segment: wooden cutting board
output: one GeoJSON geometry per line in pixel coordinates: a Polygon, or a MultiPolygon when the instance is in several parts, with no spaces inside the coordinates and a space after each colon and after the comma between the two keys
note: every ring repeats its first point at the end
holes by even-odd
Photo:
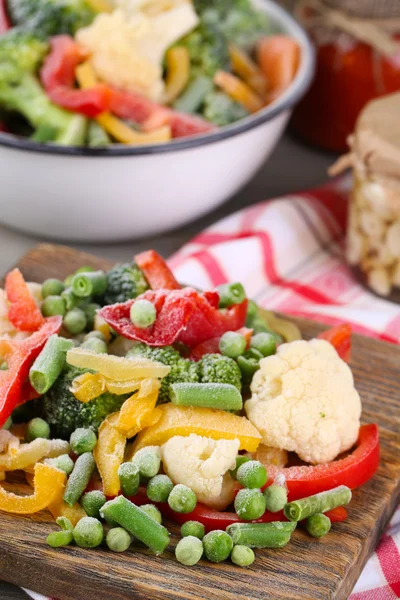
{"type": "MultiPolygon", "coordinates": [[[[400,383],[400,348],[360,336],[354,336],[352,368],[363,403],[363,421],[379,423],[381,438],[381,464],[377,475],[362,489],[355,491],[346,522],[334,525],[329,535],[318,541],[311,538],[299,528],[293,535],[291,543],[281,550],[257,550],[255,564],[243,570],[229,562],[214,565],[204,560],[192,568],[182,566],[174,558],[173,550],[177,537],[173,535],[171,549],[158,559],[142,547],[133,545],[129,552],[117,555],[102,549],[88,551],[73,547],[55,551],[45,544],[45,537],[55,528],[52,519],[44,512],[31,518],[0,514],[0,579],[64,600],[238,600],[343,600],[348,597],[366,562],[400,500],[400,445],[399,441],[400,383]]],[[[110,266],[106,261],[65,247],[45,244],[35,248],[22,258],[18,265],[28,280],[41,281],[49,277],[62,278],[83,264],[101,268],[110,266]]],[[[309,338],[324,328],[320,325],[308,321],[298,320],[305,338],[309,338]]],[[[168,524],[170,531],[177,532],[176,528],[168,524]]]]}

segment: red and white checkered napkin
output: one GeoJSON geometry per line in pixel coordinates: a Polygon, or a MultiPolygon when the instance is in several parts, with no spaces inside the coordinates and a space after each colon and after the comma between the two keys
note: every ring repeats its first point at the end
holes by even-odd
{"type": "MultiPolygon", "coordinates": [[[[400,343],[400,306],[378,298],[368,292],[355,281],[343,258],[344,233],[349,180],[341,180],[320,189],[267,201],[225,218],[199,235],[171,258],[170,263],[179,281],[205,289],[230,281],[242,281],[249,296],[263,307],[310,318],[333,324],[345,321],[351,323],[355,331],[394,343],[400,343]]],[[[395,514],[376,551],[369,560],[349,600],[392,600],[400,597],[400,508],[395,514]]],[[[46,600],[40,596],[27,592],[36,600],[46,600]]]]}

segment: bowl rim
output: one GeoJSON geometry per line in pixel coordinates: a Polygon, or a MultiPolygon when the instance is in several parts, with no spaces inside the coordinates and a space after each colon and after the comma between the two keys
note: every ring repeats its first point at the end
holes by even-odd
{"type": "Polygon", "coordinates": [[[134,146],[116,145],[105,148],[93,148],[45,144],[16,136],[0,131],[0,147],[33,153],[74,157],[101,158],[153,155],[192,149],[214,143],[220,142],[249,131],[272,120],[279,115],[291,109],[307,90],[311,83],[315,66],[315,50],[306,32],[302,27],[286,9],[271,0],[254,0],[261,10],[265,10],[274,21],[281,25],[285,33],[290,33],[300,44],[302,51],[302,59],[296,77],[287,90],[275,101],[267,107],[232,124],[208,133],[174,140],[164,143],[134,146]]]}

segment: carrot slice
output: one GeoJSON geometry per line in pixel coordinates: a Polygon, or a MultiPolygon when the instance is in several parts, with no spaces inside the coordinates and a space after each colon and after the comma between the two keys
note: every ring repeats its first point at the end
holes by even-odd
{"type": "Polygon", "coordinates": [[[263,108],[264,104],[263,100],[244,82],[233,74],[220,70],[214,75],[214,83],[219,87],[234,100],[246,108],[250,113],[254,113],[263,108]]]}
{"type": "Polygon", "coordinates": [[[268,103],[274,100],[286,90],[295,77],[299,65],[300,57],[300,47],[294,39],[284,35],[276,35],[262,38],[258,44],[257,51],[257,59],[261,69],[268,82],[269,91],[267,97],[268,103]]]}

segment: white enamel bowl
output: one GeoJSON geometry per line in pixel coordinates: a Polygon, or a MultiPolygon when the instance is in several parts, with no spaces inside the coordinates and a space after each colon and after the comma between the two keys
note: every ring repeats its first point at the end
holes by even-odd
{"type": "Polygon", "coordinates": [[[61,240],[94,242],[123,240],[158,233],[188,222],[215,208],[246,184],[269,156],[281,136],[294,105],[305,92],[313,75],[314,59],[312,47],[304,31],[286,11],[270,0],[255,0],[255,4],[269,15],[272,22],[282,31],[294,37],[301,45],[301,62],[296,78],[288,90],[273,104],[256,114],[210,134],[174,141],[169,144],[137,147],[119,146],[99,150],[43,145],[9,135],[0,133],[0,221],[4,224],[25,232],[61,240]]]}

